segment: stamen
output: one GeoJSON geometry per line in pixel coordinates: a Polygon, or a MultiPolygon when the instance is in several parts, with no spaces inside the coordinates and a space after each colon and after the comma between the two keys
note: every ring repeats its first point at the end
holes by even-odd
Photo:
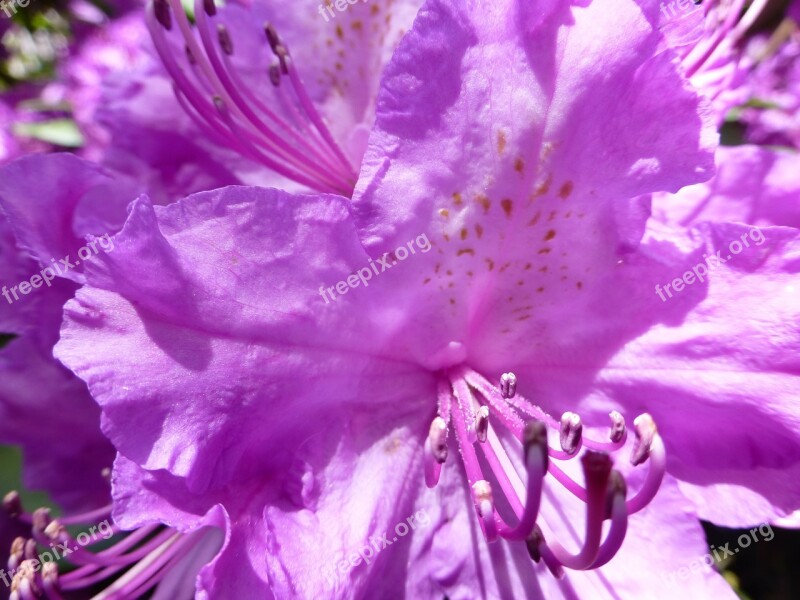
{"type": "MultiPolygon", "coordinates": [[[[63,524],[68,521],[86,528],[87,522],[79,523],[81,514],[62,519],[53,519],[48,508],[39,508],[31,514],[31,532],[34,539],[16,538],[12,543],[8,566],[14,573],[10,598],[21,600],[46,597],[57,600],[62,598],[62,591],[69,592],[70,597],[88,597],[91,590],[93,600],[110,600],[114,598],[139,598],[153,591],[153,597],[171,597],[172,583],[164,590],[159,589],[160,584],[180,564],[198,560],[202,554],[204,565],[219,548],[218,537],[205,537],[204,530],[184,535],[166,527],[153,525],[128,533],[121,539],[117,537],[121,530],[115,525],[106,530],[101,529],[104,543],[113,539],[110,547],[98,552],[90,550],[95,543],[80,542],[73,538],[63,524]],[[44,546],[69,548],[67,561],[78,567],[61,577],[58,572],[58,562],[40,563],[37,541],[44,546]],[[116,576],[119,577],[97,593],[97,587],[116,576]]],[[[108,518],[109,506],[85,513],[81,516],[93,518],[101,516],[108,518]]]]}
{"type": "Polygon", "coordinates": [[[474,428],[477,439],[480,443],[486,443],[487,435],[489,424],[489,408],[486,406],[481,406],[476,414],[474,428]]]}
{"type": "Polygon", "coordinates": [[[167,30],[172,30],[172,21],[170,8],[167,0],[153,0],[153,8],[155,16],[159,23],[167,30]]]}
{"type": "Polygon", "coordinates": [[[442,466],[446,460],[448,455],[447,438],[447,424],[443,418],[437,416],[431,424],[424,448],[424,461],[426,484],[429,488],[435,487],[439,480],[442,466]]]}
{"type": "Polygon", "coordinates": [[[580,416],[572,412],[566,412],[561,416],[560,439],[561,449],[569,456],[575,455],[580,449],[582,445],[582,430],[583,428],[580,416]]]}
{"type": "Polygon", "coordinates": [[[596,559],[589,568],[596,569],[608,563],[617,553],[621,547],[627,532],[628,518],[628,513],[626,505],[626,486],[623,476],[615,469],[611,474],[609,484],[608,507],[608,513],[611,523],[609,530],[596,559]]]}
{"type": "Polygon", "coordinates": [[[505,399],[509,399],[515,397],[517,381],[515,374],[511,372],[501,374],[500,385],[501,396],[505,399]]]}
{"type": "Polygon", "coordinates": [[[36,581],[36,570],[39,566],[32,560],[26,560],[21,563],[19,568],[12,579],[11,588],[10,600],[32,600],[41,597],[41,591],[36,581]]]}
{"type": "Polygon", "coordinates": [[[281,71],[291,79],[293,96],[287,106],[284,98],[278,93],[281,112],[290,114],[292,120],[299,114],[299,125],[280,116],[252,93],[239,78],[230,57],[234,51],[232,36],[224,24],[217,24],[215,44],[208,19],[216,14],[216,7],[211,0],[195,0],[195,21],[194,31],[181,5],[181,0],[154,0],[147,9],[146,20],[157,51],[174,82],[178,101],[205,133],[209,133],[216,143],[221,143],[283,176],[316,190],[350,195],[357,179],[352,167],[330,134],[310,99],[291,61],[290,52],[271,25],[266,28],[267,39],[281,67],[268,67],[269,79],[277,91],[281,71]],[[178,64],[163,30],[171,29],[173,13],[185,46],[187,61],[194,71],[194,79],[188,78],[178,64]],[[201,45],[194,34],[199,34],[201,45]]]}
{"type": "Polygon", "coordinates": [[[536,420],[527,423],[524,430],[523,447],[525,465],[528,477],[527,490],[523,514],[517,527],[509,531],[501,531],[501,535],[507,539],[520,540],[525,540],[532,534],[539,512],[545,476],[547,474],[548,458],[547,431],[545,424],[536,420]]]}
{"type": "Polygon", "coordinates": [[[537,525],[530,536],[526,541],[529,554],[536,562],[543,560],[548,569],[555,578],[559,580],[564,578],[565,574],[563,567],[547,544],[543,533],[537,525]]]}
{"type": "Polygon", "coordinates": [[[26,539],[22,537],[16,537],[12,542],[9,558],[7,563],[8,571],[12,572],[16,570],[25,558],[25,553],[26,539]]]}
{"type": "Polygon", "coordinates": [[[233,55],[233,44],[229,33],[227,29],[224,25],[220,23],[217,27],[218,38],[220,46],[225,54],[229,55],[233,55]]]}
{"type": "Polygon", "coordinates": [[[612,424],[609,435],[611,442],[615,444],[624,443],[627,433],[624,417],[617,411],[611,411],[609,414],[612,424]]]}
{"type": "Polygon", "coordinates": [[[272,64],[269,68],[269,77],[271,82],[275,87],[279,87],[281,79],[280,70],[277,64],[272,64]]]}
{"type": "Polygon", "coordinates": [[[586,514],[586,533],[583,547],[578,553],[574,555],[567,552],[557,541],[553,541],[550,545],[551,550],[559,562],[565,567],[577,570],[587,569],[598,558],[602,534],[602,525],[606,511],[606,492],[612,468],[611,458],[604,454],[588,451],[581,460],[586,480],[587,499],[586,514]]]}
{"type": "Polygon", "coordinates": [[[666,454],[664,445],[660,436],[656,433],[653,437],[649,450],[648,471],[645,481],[642,487],[634,497],[627,501],[627,509],[629,516],[641,510],[651,502],[657,493],[661,485],[666,469],[666,454]]]}
{"type": "Polygon", "coordinates": [[[42,584],[46,595],[49,600],[62,600],[62,596],[59,591],[58,578],[58,566],[54,563],[47,563],[42,566],[42,584]]]}
{"type": "Polygon", "coordinates": [[[477,511],[481,519],[487,540],[491,543],[497,539],[497,530],[495,518],[494,504],[491,485],[487,480],[479,480],[473,484],[472,488],[473,492],[473,497],[477,511]]]}
{"type": "Polygon", "coordinates": [[[5,495],[2,502],[3,508],[11,518],[16,518],[24,513],[19,493],[15,490],[12,490],[5,495]]]}
{"type": "MultiPolygon", "coordinates": [[[[448,369],[438,381],[438,416],[432,423],[425,445],[425,472],[427,485],[435,485],[439,476],[436,448],[446,448],[447,425],[453,423],[462,460],[483,532],[490,543],[498,536],[515,541],[524,541],[533,560],[543,561],[555,577],[563,577],[565,567],[578,570],[593,569],[605,564],[617,554],[626,535],[629,516],[647,505],[654,497],[663,479],[665,468],[664,446],[651,416],[645,413],[634,420],[634,427],[637,437],[631,457],[634,467],[649,460],[648,472],[642,487],[634,497],[627,501],[627,487],[621,473],[612,470],[612,460],[608,453],[620,450],[628,437],[624,418],[617,410],[609,413],[611,424],[606,442],[593,440],[584,435],[583,422],[578,414],[567,410],[559,422],[521,396],[509,397],[517,379],[510,373],[502,374],[499,387],[493,387],[485,377],[463,365],[448,369]],[[544,487],[547,474],[586,505],[585,538],[577,554],[571,554],[555,539],[546,544],[542,528],[538,524],[543,492],[556,503],[558,496],[544,487]],[[585,488],[551,460],[571,460],[579,455],[584,473],[585,488]],[[495,483],[518,520],[516,526],[510,526],[496,509],[492,487],[495,483]],[[515,439],[522,445],[525,484],[505,447],[515,439]],[[561,449],[549,448],[547,427],[558,431],[561,449]],[[500,440],[495,430],[498,425],[506,427],[511,437],[500,440]],[[478,462],[476,448],[481,449],[486,462],[478,462]],[[609,518],[611,522],[603,541],[603,524],[609,518]],[[525,423],[518,413],[535,417],[525,423]],[[490,411],[499,417],[490,422],[490,411]],[[589,449],[581,453],[582,445],[589,449]]],[[[541,524],[552,538],[552,533],[545,519],[541,524]]],[[[557,512],[565,519],[565,513],[556,505],[557,512]]]]}
{"type": "Polygon", "coordinates": [[[643,413],[634,420],[634,425],[636,436],[634,447],[631,456],[631,461],[632,465],[637,466],[645,461],[648,457],[650,453],[652,443],[657,431],[655,423],[649,414],[643,413]]]}

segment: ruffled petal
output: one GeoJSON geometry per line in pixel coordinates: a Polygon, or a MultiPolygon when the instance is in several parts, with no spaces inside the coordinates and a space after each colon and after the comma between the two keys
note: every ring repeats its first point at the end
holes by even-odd
{"type": "Polygon", "coordinates": [[[391,296],[392,290],[376,278],[368,290],[350,288],[352,297],[337,302],[323,301],[319,285],[335,284],[368,263],[349,217],[347,200],[330,196],[294,197],[278,191],[253,188],[228,188],[203,194],[156,211],[143,199],[134,204],[124,230],[114,238],[115,250],[90,264],[88,285],[68,305],[57,356],[84,380],[103,409],[103,429],[122,453],[148,470],[163,469],[187,479],[191,490],[225,486],[237,478],[277,468],[329,414],[359,406],[411,401],[423,407],[433,376],[406,360],[400,349],[389,346],[393,330],[385,326],[390,310],[372,302],[391,296]]]}
{"type": "Polygon", "coordinates": [[[414,259],[415,268],[396,280],[404,303],[417,307],[405,326],[404,344],[412,347],[419,362],[437,367],[436,351],[453,342],[481,350],[480,366],[488,370],[540,350],[530,341],[557,342],[573,336],[588,341],[568,320],[586,308],[590,298],[616,268],[620,252],[632,250],[640,239],[648,213],[646,203],[634,199],[637,195],[658,190],[673,190],[711,176],[715,135],[702,103],[678,74],[668,52],[658,51],[660,37],[634,2],[577,6],[561,3],[531,5],[511,0],[480,7],[442,1],[428,2],[387,68],[376,125],[353,202],[363,241],[372,253],[396,250],[425,233],[436,251],[414,259]]]}

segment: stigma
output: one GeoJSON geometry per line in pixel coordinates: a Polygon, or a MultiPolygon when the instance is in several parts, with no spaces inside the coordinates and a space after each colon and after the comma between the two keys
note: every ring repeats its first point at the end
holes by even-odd
{"type": "Polygon", "coordinates": [[[503,373],[497,386],[477,372],[463,365],[439,371],[437,414],[431,425],[424,447],[425,480],[428,487],[436,486],[448,457],[448,436],[454,435],[469,485],[476,518],[487,541],[502,539],[525,544],[532,560],[544,563],[556,578],[564,577],[565,569],[582,570],[596,569],[608,563],[619,551],[625,538],[629,517],[646,507],[656,495],[665,474],[665,449],[653,418],[644,412],[632,422],[635,438],[629,461],[635,467],[648,469],[642,485],[631,496],[623,475],[614,468],[613,455],[619,453],[626,444],[628,432],[624,417],[617,410],[609,413],[609,429],[606,439],[594,439],[586,435],[583,421],[577,413],[568,410],[557,420],[517,393],[517,377],[512,373],[503,373]],[[562,487],[584,505],[585,523],[582,545],[575,551],[568,551],[555,536],[540,511],[547,487],[552,485],[562,487]],[[569,461],[579,461],[583,481],[570,477],[564,468],[569,461]],[[515,446],[519,454],[516,463],[510,459],[515,446]],[[499,512],[498,505],[511,508],[499,512]]]}

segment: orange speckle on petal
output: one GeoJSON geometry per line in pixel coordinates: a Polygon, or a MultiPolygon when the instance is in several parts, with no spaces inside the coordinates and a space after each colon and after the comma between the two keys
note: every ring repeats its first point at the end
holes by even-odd
{"type": "Polygon", "coordinates": [[[483,208],[485,213],[488,213],[491,205],[491,203],[488,197],[482,194],[478,194],[475,199],[483,208]]]}
{"type": "Polygon", "coordinates": [[[498,153],[502,156],[505,150],[507,142],[506,136],[503,130],[499,130],[497,136],[497,145],[498,153]]]}
{"type": "Polygon", "coordinates": [[[548,241],[553,239],[556,235],[556,231],[552,229],[545,234],[544,241],[548,241]]]}
{"type": "Polygon", "coordinates": [[[480,239],[482,237],[484,229],[483,228],[480,224],[476,224],[475,227],[476,236],[480,239]]]}
{"type": "Polygon", "coordinates": [[[558,194],[562,199],[567,199],[571,193],[574,187],[573,181],[567,180],[561,187],[558,194]]]}
{"type": "Polygon", "coordinates": [[[511,215],[512,209],[513,207],[513,203],[511,199],[506,198],[506,199],[501,200],[501,206],[506,215],[506,216],[510,217],[511,215]]]}
{"type": "Polygon", "coordinates": [[[466,228],[462,228],[460,232],[460,236],[461,240],[466,240],[466,239],[468,235],[468,231],[466,228]]]}

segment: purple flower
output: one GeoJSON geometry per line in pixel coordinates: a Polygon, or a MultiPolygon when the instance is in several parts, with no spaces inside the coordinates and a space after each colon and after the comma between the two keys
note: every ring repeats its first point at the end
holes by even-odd
{"type": "Polygon", "coordinates": [[[0,220],[0,283],[3,295],[0,299],[0,332],[15,336],[0,349],[0,428],[3,443],[22,445],[25,461],[24,472],[28,488],[47,490],[66,510],[76,511],[108,504],[108,484],[102,476],[102,470],[111,466],[113,450],[108,441],[99,431],[99,412],[83,383],[52,358],[52,350],[57,339],[63,303],[72,296],[77,286],[65,280],[54,280],[46,293],[34,294],[15,305],[10,289],[38,274],[42,267],[18,249],[5,221],[0,220]],[[59,412],[64,405],[71,407],[67,413],[59,412]]]}
{"type": "MultiPolygon", "coordinates": [[[[200,530],[186,536],[163,524],[169,517],[146,524],[126,536],[115,524],[112,528],[109,477],[115,451],[100,429],[100,412],[83,382],[52,358],[65,303],[84,279],[85,265],[78,264],[86,249],[99,246],[97,236],[104,230],[116,231],[125,205],[109,202],[109,190],[124,194],[124,186],[97,167],[66,154],[46,158],[26,157],[5,168],[0,191],[0,203],[9,216],[0,218],[0,334],[0,441],[20,446],[24,454],[24,478],[27,488],[46,490],[66,514],[55,520],[46,509],[26,510],[15,491],[5,495],[0,523],[3,566],[0,578],[15,591],[14,598],[51,594],[55,585],[65,594],[90,589],[105,581],[106,594],[114,590],[135,598],[151,588],[168,597],[190,597],[194,588],[193,576],[220,548],[219,531],[200,530]],[[77,568],[59,579],[55,563],[38,569],[34,560],[58,552],[77,568]],[[64,526],[98,529],[99,524],[103,539],[74,537],[64,526]],[[91,547],[98,540],[112,545],[108,547],[91,547]]],[[[114,251],[107,233],[99,242],[104,251],[114,251]]]]}
{"type": "Polygon", "coordinates": [[[748,49],[756,58],[754,67],[745,87],[746,103],[740,110],[739,120],[746,126],[744,136],[749,142],[763,145],[784,146],[797,150],[800,146],[800,70],[800,34],[797,30],[797,21],[787,21],[788,38],[779,44],[781,31],[774,35],[778,40],[760,38],[753,40],[748,49]]]}
{"type": "Polygon", "coordinates": [[[112,146],[104,164],[118,171],[140,178],[146,173],[171,198],[232,183],[253,183],[297,190],[313,189],[351,194],[374,115],[374,101],[381,72],[399,38],[410,25],[421,0],[359,2],[326,21],[317,11],[324,3],[308,0],[294,4],[291,11],[276,3],[261,2],[247,8],[231,4],[222,9],[200,0],[194,2],[195,23],[191,25],[179,1],[159,0],[149,7],[147,21],[156,55],[131,73],[123,72],[108,78],[103,106],[96,116],[112,135],[112,146]]]}
{"type": "Polygon", "coordinates": [[[661,193],[655,196],[653,206],[653,216],[660,221],[678,226],[687,227],[706,221],[747,223],[761,227],[770,226],[782,226],[800,228],[800,206],[797,201],[800,191],[800,184],[797,175],[800,164],[800,155],[792,152],[780,152],[757,146],[743,145],[734,147],[720,147],[716,152],[717,171],[715,177],[707,182],[683,188],[676,194],[661,193]]]}
{"type": "Polygon", "coordinates": [[[646,16],[628,2],[580,7],[502,2],[478,9],[436,1],[428,3],[386,70],[373,133],[353,202],[334,196],[295,196],[275,190],[235,187],[196,195],[166,208],[137,200],[111,254],[87,268],[87,284],[68,305],[57,355],[86,382],[103,410],[105,430],[120,452],[114,487],[116,519],[127,528],[162,518],[184,531],[209,524],[225,529],[225,545],[197,582],[201,597],[411,597],[588,596],[734,596],[716,572],[687,572],[691,561],[707,552],[697,517],[725,524],[755,524],[796,510],[800,489],[782,474],[798,470],[796,385],[798,336],[790,289],[797,272],[797,231],[768,228],[763,244],[665,302],[654,290],[749,231],[744,225],[708,224],[690,231],[655,228],[641,242],[649,212],[641,195],[678,189],[711,176],[714,138],[705,107],[686,87],[646,16]]]}

